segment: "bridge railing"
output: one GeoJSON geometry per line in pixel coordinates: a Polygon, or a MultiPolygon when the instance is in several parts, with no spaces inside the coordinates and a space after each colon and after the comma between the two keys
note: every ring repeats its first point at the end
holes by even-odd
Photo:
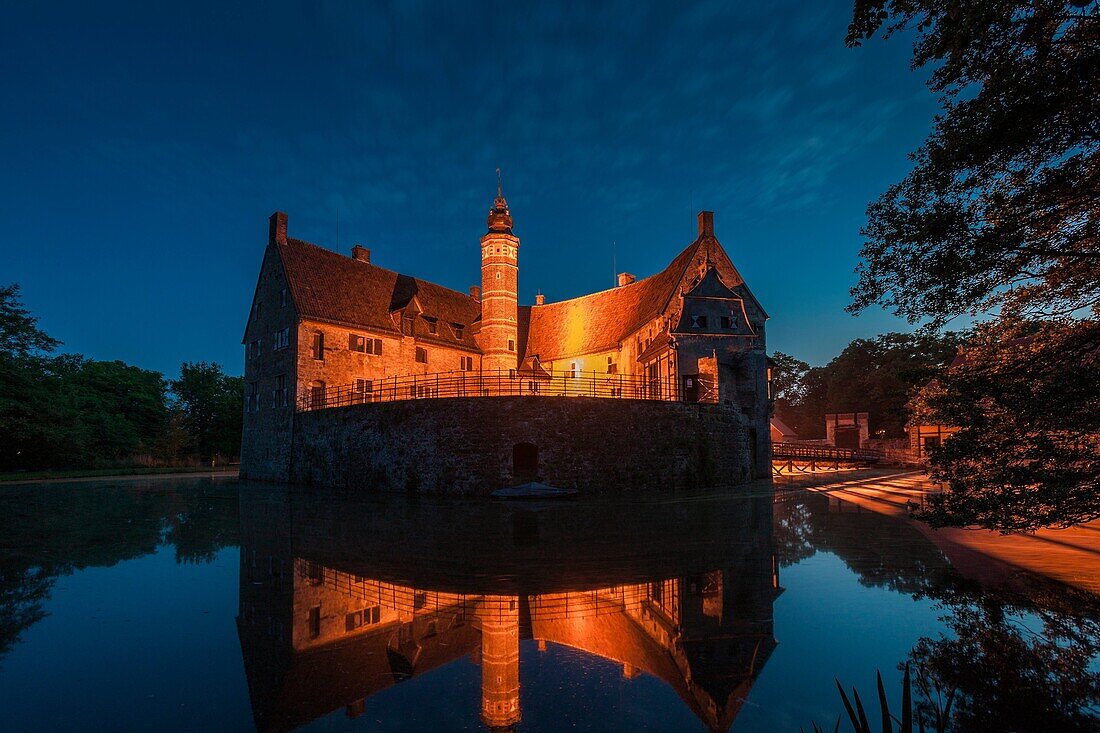
{"type": "Polygon", "coordinates": [[[482,371],[453,371],[414,375],[360,379],[351,384],[335,385],[316,383],[303,389],[297,400],[297,410],[306,411],[366,403],[462,397],[535,396],[576,397],[668,401],[679,401],[681,397],[679,386],[673,378],[650,378],[640,375],[609,374],[597,372],[561,371],[486,370],[482,371]]]}
{"type": "Polygon", "coordinates": [[[802,444],[785,442],[773,443],[773,458],[782,458],[828,460],[875,461],[885,460],[886,454],[882,451],[867,449],[847,449],[811,444],[802,444]]]}

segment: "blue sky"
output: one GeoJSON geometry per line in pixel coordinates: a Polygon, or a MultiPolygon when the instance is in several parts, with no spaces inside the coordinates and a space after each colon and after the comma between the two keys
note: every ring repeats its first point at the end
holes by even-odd
{"type": "Polygon", "coordinates": [[[288,211],[290,234],[344,252],[357,242],[372,249],[375,263],[463,290],[479,281],[478,245],[500,165],[521,245],[521,302],[532,302],[537,288],[553,301],[611,286],[614,265],[643,277],[660,269],[695,236],[694,211],[714,209],[718,237],[770,314],[768,347],[823,364],[852,339],[908,326],[884,313],[846,314],[866,204],[908,171],[907,155],[927,136],[936,100],[909,66],[910,43],[904,37],[847,50],[843,42],[852,2],[815,3],[493,3],[267,3],[241,9],[199,4],[11,3],[0,31],[0,88],[6,112],[0,116],[0,282],[18,282],[44,328],[72,351],[176,374],[181,360],[213,360],[241,373],[241,337],[272,210],[288,211]]]}

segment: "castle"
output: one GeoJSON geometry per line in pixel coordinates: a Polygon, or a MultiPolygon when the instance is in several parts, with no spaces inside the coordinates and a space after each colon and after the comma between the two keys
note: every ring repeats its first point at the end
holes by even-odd
{"type": "MultiPolygon", "coordinates": [[[[393,403],[425,398],[484,397],[543,400],[560,396],[612,398],[617,402],[666,403],[662,406],[553,407],[563,420],[621,422],[612,412],[631,411],[630,420],[656,427],[662,417],[675,414],[677,422],[661,424],[661,429],[696,434],[708,455],[693,458],[690,446],[680,451],[680,466],[670,482],[705,482],[717,472],[740,479],[766,475],[770,464],[769,393],[764,311],[714,235],[713,212],[699,212],[697,238],[662,271],[643,280],[622,272],[614,288],[554,303],[539,294],[534,305],[518,304],[519,242],[507,202],[499,188],[480,241],[481,285],[463,293],[373,264],[370,251],[355,245],[349,257],[288,236],[286,213],[276,212],[270,219],[269,236],[244,338],[246,395],[240,474],[249,478],[336,483],[352,482],[346,470],[338,476],[321,463],[359,464],[366,480],[394,484],[403,459],[414,465],[407,450],[375,435],[362,448],[378,460],[346,455],[332,441],[348,446],[347,421],[331,425],[330,407],[389,407],[400,423],[415,411],[420,429],[436,435],[455,419],[500,422],[494,412],[504,408],[481,399],[477,407],[436,406],[431,413],[393,403]],[[715,405],[723,411],[670,412],[671,405],[715,405]],[[686,426],[700,414],[707,424],[686,426]]],[[[553,471],[538,456],[541,434],[504,445],[503,467],[480,465],[474,473],[503,485],[511,479],[552,478],[553,471]]],[[[435,481],[462,480],[473,469],[451,463],[434,470],[435,481]]],[[[386,431],[377,422],[381,413],[360,411],[367,433],[386,431]]],[[[496,444],[519,433],[485,437],[496,444]]],[[[582,461],[587,469],[601,470],[600,462],[582,461]]],[[[529,428],[536,419],[511,416],[529,428]]]]}

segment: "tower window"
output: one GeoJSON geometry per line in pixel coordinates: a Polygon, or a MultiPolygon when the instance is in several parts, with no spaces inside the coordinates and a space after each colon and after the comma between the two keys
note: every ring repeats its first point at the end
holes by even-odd
{"type": "Polygon", "coordinates": [[[514,340],[509,339],[507,343],[508,345],[508,351],[515,351],[515,344],[514,340]]]}

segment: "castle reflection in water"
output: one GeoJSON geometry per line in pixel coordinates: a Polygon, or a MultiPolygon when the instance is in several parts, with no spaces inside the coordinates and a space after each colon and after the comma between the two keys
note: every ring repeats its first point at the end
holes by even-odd
{"type": "Polygon", "coordinates": [[[771,608],[780,590],[772,533],[770,495],[722,505],[650,503],[534,506],[341,501],[261,489],[242,490],[240,587],[238,625],[255,722],[259,730],[288,730],[342,708],[353,718],[363,713],[371,695],[466,657],[481,667],[480,723],[488,730],[507,730],[522,721],[520,640],[536,639],[538,653],[558,644],[621,665],[624,677],[648,674],[666,683],[710,730],[727,731],[775,646],[771,608]]]}

